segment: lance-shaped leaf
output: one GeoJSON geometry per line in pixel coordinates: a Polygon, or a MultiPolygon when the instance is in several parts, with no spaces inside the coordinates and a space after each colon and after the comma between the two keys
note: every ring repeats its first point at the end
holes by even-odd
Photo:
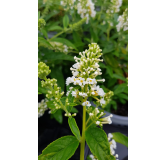
{"type": "Polygon", "coordinates": [[[72,132],[76,137],[80,142],[80,140],[81,138],[79,129],[74,118],[70,117],[69,119],[68,117],[68,122],[71,130],[72,132]]]}
{"type": "Polygon", "coordinates": [[[73,48],[73,49],[78,50],[73,43],[72,43],[68,40],[64,38],[54,38],[50,41],[57,42],[58,42],[66,45],[73,48]]]}
{"type": "Polygon", "coordinates": [[[127,147],[128,147],[128,137],[122,134],[123,133],[116,132],[111,134],[113,135],[113,138],[115,141],[124,145],[127,147]]]}
{"type": "Polygon", "coordinates": [[[106,133],[101,129],[96,127],[90,127],[86,130],[85,135],[86,141],[92,153],[96,156],[98,160],[116,160],[115,157],[110,154],[110,145],[108,141],[106,133]]]}
{"type": "Polygon", "coordinates": [[[62,110],[60,109],[58,109],[53,115],[53,116],[56,120],[57,121],[61,124],[62,124],[63,120],[62,110]]]}
{"type": "Polygon", "coordinates": [[[38,42],[39,42],[47,46],[47,47],[51,47],[52,49],[52,46],[47,40],[42,37],[38,37],[38,42]]]}
{"type": "Polygon", "coordinates": [[[39,155],[38,160],[68,160],[71,156],[72,158],[72,156],[76,150],[79,144],[79,142],[76,137],[72,136],[65,136],[63,137],[58,139],[54,141],[50,144],[42,151],[42,155],[39,155]]]}
{"type": "Polygon", "coordinates": [[[67,28],[69,24],[69,19],[67,15],[66,14],[63,18],[63,24],[64,28],[67,28]]]}

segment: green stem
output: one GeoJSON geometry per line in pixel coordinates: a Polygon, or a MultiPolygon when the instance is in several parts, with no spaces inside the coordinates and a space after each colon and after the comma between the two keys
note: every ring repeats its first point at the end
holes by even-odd
{"type": "Polygon", "coordinates": [[[64,33],[65,32],[69,31],[71,29],[69,28],[67,29],[66,29],[58,33],[51,38],[49,39],[51,40],[64,33]]]}
{"type": "Polygon", "coordinates": [[[90,117],[89,117],[86,123],[86,127],[90,119],[90,117]]]}
{"type": "Polygon", "coordinates": [[[86,115],[86,106],[83,106],[83,115],[82,128],[82,136],[80,146],[80,160],[84,160],[84,156],[85,142],[85,129],[86,115]]]}

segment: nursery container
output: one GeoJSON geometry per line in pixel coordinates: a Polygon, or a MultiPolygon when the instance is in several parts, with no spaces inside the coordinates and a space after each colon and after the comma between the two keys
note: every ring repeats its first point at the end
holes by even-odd
{"type": "Polygon", "coordinates": [[[107,114],[104,116],[109,116],[111,114],[114,116],[111,118],[112,122],[112,124],[119,125],[129,126],[128,125],[128,117],[118,115],[110,113],[106,111],[103,112],[107,114]]]}

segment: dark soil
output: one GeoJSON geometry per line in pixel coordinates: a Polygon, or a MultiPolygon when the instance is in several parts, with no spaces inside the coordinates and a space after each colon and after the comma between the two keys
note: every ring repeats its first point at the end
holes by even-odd
{"type": "Polygon", "coordinates": [[[112,109],[111,112],[112,113],[118,115],[124,116],[128,117],[128,102],[125,104],[118,104],[117,110],[112,109]]]}

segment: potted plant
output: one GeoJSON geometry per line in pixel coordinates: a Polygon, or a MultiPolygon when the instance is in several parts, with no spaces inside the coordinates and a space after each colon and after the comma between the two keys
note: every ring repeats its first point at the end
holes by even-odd
{"type": "Polygon", "coordinates": [[[51,115],[58,111],[57,110],[61,109],[65,111],[65,116],[68,117],[68,122],[71,130],[74,136],[65,136],[51,143],[43,150],[41,155],[39,155],[39,159],[61,159],[63,156],[63,159],[68,159],[74,154],[80,143],[80,160],[84,160],[85,142],[86,141],[91,151],[95,156],[98,160],[107,159],[111,159],[113,160],[117,158],[117,155],[115,155],[116,142],[119,142],[127,146],[128,144],[127,137],[119,133],[113,133],[108,135],[108,137],[102,129],[103,124],[110,124],[113,122],[111,120],[112,114],[105,118],[101,118],[104,114],[102,110],[92,106],[88,100],[88,96],[96,100],[96,104],[101,106],[112,96],[111,92],[105,93],[101,87],[95,85],[99,82],[100,83],[104,81],[104,79],[97,79],[96,77],[101,74],[101,71],[98,64],[99,61],[103,61],[100,58],[102,54],[100,47],[95,43],[89,44],[89,49],[79,53],[80,57],[74,57],[76,63],[70,69],[72,72],[73,76],[66,79],[66,83],[68,87],[67,96],[63,96],[64,94],[60,87],[58,87],[56,79],[52,79],[45,77],[51,72],[48,67],[45,63],[41,62],[38,65],[38,77],[42,80],[41,82],[42,88],[47,90],[46,96],[48,100],[47,104],[49,107],[51,115]],[[71,113],[72,108],[77,105],[81,105],[83,109],[82,128],[82,133],[81,135],[74,117],[76,116],[76,113],[71,113]],[[113,139],[110,141],[111,137],[113,139]]]}

